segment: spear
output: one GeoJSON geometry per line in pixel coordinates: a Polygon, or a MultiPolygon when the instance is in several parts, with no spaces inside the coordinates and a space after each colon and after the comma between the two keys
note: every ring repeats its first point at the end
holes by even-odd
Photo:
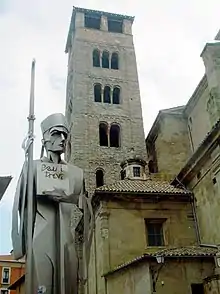
{"type": "Polygon", "coordinates": [[[27,219],[28,217],[27,226],[27,253],[26,266],[25,289],[25,294],[33,294],[33,195],[33,175],[34,177],[33,170],[33,151],[34,129],[34,122],[35,118],[34,113],[34,95],[35,65],[35,61],[33,58],[31,69],[31,80],[30,99],[29,112],[28,121],[29,125],[28,136],[28,140],[29,144],[27,152],[28,160],[28,166],[27,189],[27,208],[28,212],[27,219]]]}

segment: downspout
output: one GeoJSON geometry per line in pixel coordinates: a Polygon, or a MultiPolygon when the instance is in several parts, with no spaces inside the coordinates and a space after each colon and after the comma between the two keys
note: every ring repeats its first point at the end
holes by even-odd
{"type": "MultiPolygon", "coordinates": [[[[200,246],[201,242],[201,236],[199,226],[197,215],[196,213],[195,198],[194,194],[192,194],[191,197],[191,202],[190,200],[193,215],[195,226],[196,236],[197,242],[200,246]]],[[[175,178],[176,180],[185,191],[187,191],[186,187],[182,184],[178,178],[177,177],[175,178]]]]}
{"type": "Polygon", "coordinates": [[[200,231],[199,227],[198,220],[196,212],[195,201],[195,197],[193,194],[191,197],[191,205],[194,219],[195,225],[196,235],[197,241],[200,246],[201,243],[201,238],[200,231]]]}

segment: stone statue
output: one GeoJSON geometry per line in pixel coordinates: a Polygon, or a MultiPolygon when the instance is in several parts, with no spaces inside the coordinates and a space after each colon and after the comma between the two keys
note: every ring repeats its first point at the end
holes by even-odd
{"type": "MultiPolygon", "coordinates": [[[[91,213],[88,218],[88,212],[91,208],[85,195],[83,170],[62,160],[60,155],[64,152],[69,130],[64,116],[58,113],[50,115],[41,123],[41,127],[43,136],[42,145],[42,150],[46,150],[46,157],[43,157],[43,151],[41,159],[34,161],[34,184],[33,188],[34,194],[33,244],[33,293],[37,293],[40,288],[42,293],[55,294],[67,294],[78,293],[77,289],[77,285],[79,278],[79,261],[76,253],[74,235],[75,229],[82,218],[83,212],[87,214],[86,219],[91,219],[91,213]]],[[[27,247],[27,175],[27,165],[25,162],[18,183],[14,201],[12,221],[12,241],[15,258],[18,259],[25,256],[27,247]],[[18,220],[18,213],[19,212],[20,220],[18,220]]],[[[88,228],[83,231],[88,232],[88,228]]]]}

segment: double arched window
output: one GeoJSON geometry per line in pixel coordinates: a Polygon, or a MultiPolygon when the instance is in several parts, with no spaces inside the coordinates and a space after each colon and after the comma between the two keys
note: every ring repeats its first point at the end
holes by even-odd
{"type": "Polygon", "coordinates": [[[109,52],[107,51],[103,51],[102,56],[102,68],[109,68],[109,52]]]}
{"type": "Polygon", "coordinates": [[[111,61],[111,69],[119,69],[119,66],[118,53],[114,52],[113,54],[112,52],[111,61]]]}
{"type": "Polygon", "coordinates": [[[96,67],[108,68],[117,70],[118,68],[119,70],[119,56],[117,52],[109,53],[109,52],[105,50],[102,52],[101,53],[98,49],[94,49],[93,52],[93,66],[96,67]]]}
{"type": "Polygon", "coordinates": [[[102,102],[102,88],[101,84],[95,84],[94,87],[94,101],[97,102],[102,102]]]}
{"type": "Polygon", "coordinates": [[[97,49],[96,48],[93,52],[93,66],[96,67],[100,67],[100,51],[97,49]]]}
{"type": "Polygon", "coordinates": [[[100,146],[108,146],[108,124],[104,122],[101,122],[99,125],[99,140],[100,146]]]}
{"type": "Polygon", "coordinates": [[[110,125],[109,125],[105,122],[101,122],[99,125],[99,142],[100,146],[112,147],[116,147],[116,148],[120,147],[120,140],[121,142],[120,133],[120,127],[118,124],[114,123],[110,125]]]}
{"type": "Polygon", "coordinates": [[[94,101],[97,102],[102,102],[112,104],[120,104],[120,87],[118,86],[113,86],[113,88],[112,88],[108,85],[104,86],[103,90],[101,84],[95,84],[94,87],[94,101]]]}

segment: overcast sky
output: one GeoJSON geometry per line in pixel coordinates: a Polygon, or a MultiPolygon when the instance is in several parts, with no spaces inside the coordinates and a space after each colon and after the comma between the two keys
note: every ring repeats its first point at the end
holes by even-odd
{"type": "Polygon", "coordinates": [[[73,5],[81,7],[131,15],[135,17],[133,30],[138,66],[145,132],[147,134],[160,108],[167,108],[184,104],[187,102],[205,71],[200,55],[206,41],[212,41],[220,26],[219,20],[220,0],[184,0],[135,0],[113,0],[109,1],[99,0],[78,0],[74,1],[66,0],[61,1],[55,0],[0,0],[0,35],[1,39],[0,54],[0,97],[1,101],[0,114],[1,132],[0,175],[12,175],[13,179],[0,204],[0,254],[7,253],[11,250],[10,232],[11,228],[11,211],[13,198],[17,180],[24,158],[21,144],[27,133],[28,125],[27,121],[28,111],[30,80],[30,69],[32,57],[36,57],[36,102],[35,106],[36,122],[35,157],[39,157],[41,136],[39,127],[41,120],[51,113],[64,111],[67,65],[67,57],[64,53],[66,39],[73,5]]]}

